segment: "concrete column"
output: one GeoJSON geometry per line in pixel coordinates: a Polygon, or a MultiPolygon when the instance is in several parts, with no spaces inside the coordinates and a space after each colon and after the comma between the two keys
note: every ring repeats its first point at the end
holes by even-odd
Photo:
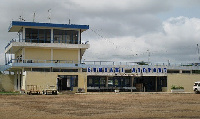
{"type": "Polygon", "coordinates": [[[17,76],[18,82],[17,81],[18,84],[17,89],[19,92],[20,88],[20,82],[21,84],[20,79],[20,71],[18,69],[17,74],[18,74],[17,76]]]}
{"type": "MultiPolygon", "coordinates": [[[[134,77],[132,75],[131,80],[131,87],[133,87],[133,83],[134,77]]],[[[132,93],[132,88],[131,91],[132,93]]]]}
{"type": "Polygon", "coordinates": [[[131,87],[133,87],[133,83],[134,77],[132,75],[131,80],[131,87]]]}
{"type": "MultiPolygon", "coordinates": [[[[22,40],[25,40],[25,27],[23,27],[22,36],[22,40]]],[[[20,39],[19,38],[19,40],[20,40],[20,39]]]]}
{"type": "Polygon", "coordinates": [[[80,68],[79,67],[78,72],[82,72],[82,68],[80,68]]]}
{"type": "Polygon", "coordinates": [[[53,43],[53,29],[51,29],[51,43],[53,43]]]}
{"type": "Polygon", "coordinates": [[[106,87],[108,87],[108,77],[106,77],[106,81],[105,84],[106,82],[106,87]]]}
{"type": "Polygon", "coordinates": [[[81,44],[81,28],[78,32],[78,44],[81,44]]]}
{"type": "Polygon", "coordinates": [[[7,64],[6,53],[5,54],[5,64],[7,64]]]}
{"type": "Polygon", "coordinates": [[[22,68],[21,77],[21,89],[25,89],[25,80],[23,78],[24,71],[24,67],[22,68]]]}
{"type": "Polygon", "coordinates": [[[155,82],[155,90],[157,93],[157,83],[158,77],[156,77],[155,82]]]}
{"type": "Polygon", "coordinates": [[[17,88],[17,71],[15,71],[14,74],[14,89],[16,92],[17,88]]]}
{"type": "Polygon", "coordinates": [[[182,73],[182,70],[179,70],[179,73],[182,73]]]}

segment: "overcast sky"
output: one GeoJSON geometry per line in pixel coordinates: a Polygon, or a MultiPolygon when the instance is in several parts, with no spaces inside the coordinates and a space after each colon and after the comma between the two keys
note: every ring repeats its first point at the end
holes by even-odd
{"type": "Polygon", "coordinates": [[[183,62],[181,63],[190,62],[199,62],[199,58],[197,44],[200,44],[200,0],[0,0],[0,16],[1,14],[0,23],[1,24],[0,31],[0,38],[1,42],[0,46],[0,64],[4,64],[4,48],[11,39],[17,37],[16,33],[8,33],[8,28],[11,20],[18,20],[19,16],[23,16],[26,21],[33,21],[33,13],[36,13],[35,21],[40,22],[48,22],[48,10],[51,9],[51,23],[68,23],[68,19],[70,18],[72,24],[78,24],[89,25],[90,29],[82,33],[82,41],[89,41],[90,47],[85,53],[83,59],[91,61],[91,60],[100,61],[100,60],[107,61],[121,61],[123,62],[128,61],[132,62],[139,61],[162,62],[166,62],[170,59],[170,62],[183,62]]]}

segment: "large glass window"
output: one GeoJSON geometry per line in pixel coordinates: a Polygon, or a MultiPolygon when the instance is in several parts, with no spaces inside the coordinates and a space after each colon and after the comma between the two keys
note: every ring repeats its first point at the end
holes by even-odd
{"type": "Polygon", "coordinates": [[[25,31],[25,42],[41,43],[50,43],[51,41],[51,30],[49,29],[40,29],[26,28],[25,31]]]}
{"type": "Polygon", "coordinates": [[[55,29],[53,32],[54,36],[54,43],[63,43],[74,44],[78,44],[78,31],[70,30],[59,30],[55,29]]]}

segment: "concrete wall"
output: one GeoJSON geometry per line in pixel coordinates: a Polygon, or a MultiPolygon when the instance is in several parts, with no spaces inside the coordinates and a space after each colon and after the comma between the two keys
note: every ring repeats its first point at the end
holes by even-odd
{"type": "Polygon", "coordinates": [[[74,61],[78,61],[78,50],[70,50],[58,49],[54,49],[53,52],[53,59],[56,60],[63,60],[74,61]]]}
{"type": "Polygon", "coordinates": [[[25,59],[29,59],[42,60],[50,60],[51,58],[51,50],[49,49],[40,49],[36,48],[38,49],[34,48],[26,48],[25,51],[25,59]]]}
{"type": "Polygon", "coordinates": [[[25,85],[26,85],[25,89],[27,90],[27,85],[37,85],[37,87],[38,87],[40,91],[44,90],[47,86],[54,85],[57,87],[57,79],[58,75],[78,75],[78,87],[74,87],[73,90],[75,93],[77,90],[77,88],[84,88],[86,92],[87,90],[87,75],[86,73],[74,72],[28,72],[30,71],[26,72],[24,78],[25,76],[25,85]]]}
{"type": "Polygon", "coordinates": [[[79,55],[80,55],[78,51],[79,50],[75,50],[61,49],[53,49],[53,52],[51,52],[51,49],[33,48],[26,48],[25,51],[25,59],[41,60],[61,60],[74,61],[78,61],[79,59],[79,55]]]}
{"type": "Polygon", "coordinates": [[[0,74],[0,91],[14,91],[14,77],[15,76],[11,75],[0,74]]]}
{"type": "Polygon", "coordinates": [[[184,91],[187,92],[193,92],[193,86],[195,81],[200,81],[200,74],[168,74],[167,79],[168,80],[167,83],[168,83],[167,86],[168,84],[167,91],[170,92],[171,90],[171,86],[173,85],[178,86],[182,86],[184,87],[184,91]]]}

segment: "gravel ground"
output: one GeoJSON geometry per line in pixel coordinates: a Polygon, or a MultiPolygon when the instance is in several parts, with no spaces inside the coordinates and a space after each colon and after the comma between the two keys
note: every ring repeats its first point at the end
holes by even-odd
{"type": "Polygon", "coordinates": [[[150,93],[128,94],[115,94],[113,93],[109,94],[105,94],[101,93],[99,94],[92,94],[78,95],[74,94],[62,95],[0,95],[0,119],[18,119],[16,118],[25,119],[50,119],[61,118],[68,119],[66,118],[74,119],[72,118],[79,119],[101,119],[112,119],[110,118],[119,119],[124,119],[141,118],[145,119],[154,118],[166,119],[171,118],[186,118],[184,119],[193,118],[200,118],[200,94],[168,94],[164,93],[154,94],[150,93]]]}

